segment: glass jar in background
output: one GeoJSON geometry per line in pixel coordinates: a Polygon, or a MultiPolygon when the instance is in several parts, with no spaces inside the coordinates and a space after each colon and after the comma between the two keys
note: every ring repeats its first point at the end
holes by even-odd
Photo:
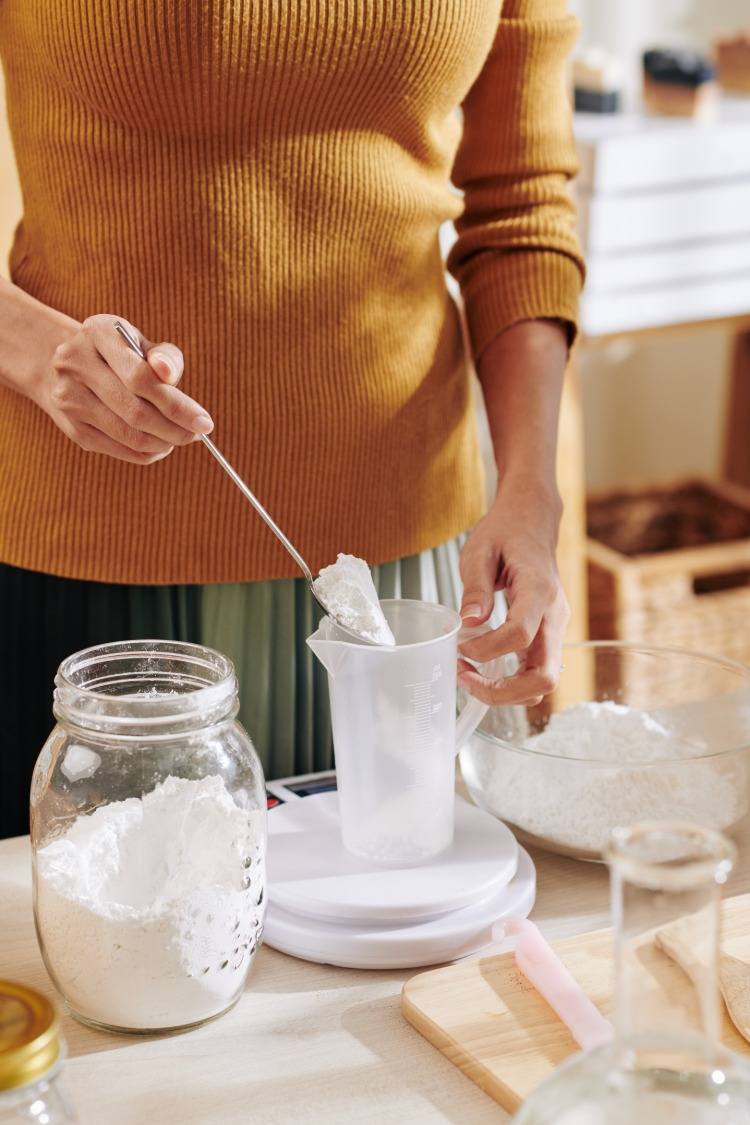
{"type": "Polygon", "coordinates": [[[73,1016],[109,1031],[152,1032],[196,1025],[227,1011],[240,997],[261,939],[265,906],[266,801],[263,771],[248,735],[237,721],[237,683],[230,660],[203,646],[161,641],[134,641],[98,646],[68,657],[58,669],[53,707],[57,722],[36,763],[31,790],[31,833],[34,875],[34,909],[40,947],[47,969],[73,1016]]]}
{"type": "Polygon", "coordinates": [[[50,1002],[37,992],[20,984],[0,980],[0,1125],[15,1125],[20,1122],[36,1125],[67,1125],[78,1120],[62,1087],[60,1073],[65,1054],[57,1014],[50,1002]]]}
{"type": "Polygon", "coordinates": [[[614,1041],[602,1047],[575,1055],[531,1093],[512,1120],[515,1125],[744,1125],[750,1121],[750,1064],[719,1043],[720,1000],[717,979],[720,925],[720,893],[734,863],[735,847],[721,834],[691,824],[653,822],[615,830],[607,856],[611,872],[612,901],[616,938],[616,1012],[614,1041]],[[659,968],[663,956],[654,946],[655,932],[665,928],[690,949],[691,973],[675,996],[665,986],[659,968]]]}

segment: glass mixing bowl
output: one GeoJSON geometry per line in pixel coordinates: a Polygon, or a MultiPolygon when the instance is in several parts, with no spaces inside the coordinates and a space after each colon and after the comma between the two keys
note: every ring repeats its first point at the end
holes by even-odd
{"type": "Polygon", "coordinates": [[[475,803],[507,823],[522,842],[585,860],[600,860],[612,829],[645,820],[680,820],[735,834],[747,822],[750,805],[750,667],[713,656],[691,651],[616,642],[592,642],[565,646],[558,690],[535,707],[516,706],[492,708],[459,756],[463,777],[475,803]]]}

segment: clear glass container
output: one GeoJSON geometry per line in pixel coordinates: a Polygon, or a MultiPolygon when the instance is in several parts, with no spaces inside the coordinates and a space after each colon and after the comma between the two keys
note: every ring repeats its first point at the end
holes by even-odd
{"type": "Polygon", "coordinates": [[[78,1119],[63,1087],[61,1072],[65,1052],[57,1014],[47,999],[33,989],[0,979],[0,1125],[70,1125],[78,1119]]]}
{"type": "Polygon", "coordinates": [[[717,978],[720,925],[720,891],[733,865],[734,847],[724,836],[700,827],[676,823],[649,823],[615,831],[608,854],[616,935],[616,1006],[615,1035],[611,1044],[574,1056],[528,1097],[512,1121],[518,1125],[746,1125],[750,1120],[750,1064],[719,1044],[720,1006],[717,978]],[[690,948],[690,977],[680,971],[667,972],[666,954],[654,946],[655,933],[666,928],[690,948]]]}
{"type": "Polygon", "coordinates": [[[161,641],[133,641],[94,647],[69,657],[59,667],[53,704],[57,722],[36,763],[30,792],[36,930],[47,969],[72,1014],[82,1021],[111,1030],[150,1032],[196,1025],[221,1014],[239,1000],[261,939],[265,909],[266,798],[263,771],[248,735],[237,721],[237,686],[233,666],[225,656],[201,646],[161,641]]]}
{"type": "Polygon", "coordinates": [[[698,652],[619,642],[592,642],[565,646],[558,690],[536,707],[498,707],[491,709],[459,756],[463,777],[475,802],[510,825],[521,842],[584,860],[601,860],[612,829],[645,820],[683,820],[734,835],[747,823],[750,812],[750,667],[698,652]]]}

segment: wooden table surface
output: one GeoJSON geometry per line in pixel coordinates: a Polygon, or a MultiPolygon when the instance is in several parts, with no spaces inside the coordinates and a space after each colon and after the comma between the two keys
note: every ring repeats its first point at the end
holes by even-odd
{"type": "MultiPolygon", "coordinates": [[[[63,1021],[70,1057],[66,1065],[66,1081],[84,1125],[279,1125],[357,1122],[481,1124],[506,1120],[504,1112],[403,1020],[399,1006],[400,986],[418,970],[377,972],[337,969],[300,961],[262,947],[242,999],[229,1014],[192,1032],[163,1037],[120,1036],[94,1031],[65,1016],[63,1021]]],[[[605,868],[540,853],[534,854],[538,875],[538,897],[533,916],[550,940],[608,925],[608,882],[605,868]]],[[[54,996],[37,947],[32,917],[29,843],[27,837],[0,842],[0,976],[23,982],[54,996]]],[[[744,863],[729,893],[750,890],[750,871],[744,863]]]]}

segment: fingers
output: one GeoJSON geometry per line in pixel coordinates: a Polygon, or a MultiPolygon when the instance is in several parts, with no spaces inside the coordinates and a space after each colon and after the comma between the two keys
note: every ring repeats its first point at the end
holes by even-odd
{"type": "Polygon", "coordinates": [[[172,449],[174,444],[140,428],[135,428],[118,415],[112,412],[88,387],[77,385],[75,395],[70,404],[67,411],[68,418],[74,423],[81,423],[93,428],[135,453],[144,454],[162,454],[166,456],[172,449]]]}
{"type": "Polygon", "coordinates": [[[163,459],[170,453],[171,446],[165,452],[155,453],[137,452],[123,445],[92,426],[84,422],[72,422],[65,420],[61,422],[61,427],[68,437],[83,450],[87,452],[105,454],[116,459],[139,465],[148,465],[163,459]]]}
{"type": "Polygon", "coordinates": [[[60,425],[60,415],[76,422],[84,422],[96,427],[136,452],[163,452],[165,448],[195,440],[195,435],[169,422],[150,404],[132,394],[121,380],[96,353],[86,354],[85,347],[73,341],[57,349],[54,359],[49,393],[52,406],[58,413],[52,415],[60,425]]]}
{"type": "Polygon", "coordinates": [[[482,624],[491,616],[494,606],[494,598],[498,569],[498,559],[496,551],[490,544],[469,539],[461,554],[460,571],[463,587],[463,594],[460,614],[464,624],[471,626],[482,624]]]}
{"type": "MultiPolygon", "coordinates": [[[[122,379],[109,368],[101,359],[89,365],[86,378],[87,386],[108,410],[119,418],[129,431],[151,435],[170,445],[184,445],[196,440],[196,433],[171,421],[149,401],[133,393],[122,379]]],[[[149,376],[157,386],[159,381],[153,374],[149,376]]]]}
{"type": "Polygon", "coordinates": [[[550,608],[551,602],[534,588],[521,588],[509,601],[507,616],[504,622],[496,629],[467,640],[461,644],[461,652],[472,660],[483,663],[502,655],[523,652],[532,644],[541,624],[545,612],[550,608]]]}
{"type": "Polygon", "coordinates": [[[508,651],[521,654],[521,666],[518,672],[511,676],[493,680],[485,676],[465,660],[459,661],[459,685],[481,701],[491,706],[515,704],[537,705],[544,697],[554,691],[559,681],[563,640],[569,616],[569,610],[562,589],[557,585],[549,603],[540,610],[541,600],[518,596],[519,606],[511,603],[507,621],[503,626],[462,646],[462,652],[483,663],[508,651]],[[475,650],[478,646],[487,655],[475,656],[475,650]],[[531,635],[532,624],[538,620],[538,629],[531,635]]]}
{"type": "Polygon", "coordinates": [[[140,363],[138,367],[125,381],[127,386],[134,394],[152,404],[167,420],[183,429],[191,435],[212,433],[213,422],[209,414],[194,400],[175,387],[165,383],[155,376],[148,363],[140,363]]]}
{"type": "Polygon", "coordinates": [[[45,403],[49,413],[64,432],[83,447],[142,464],[166,456],[175,445],[184,445],[213,430],[213,421],[200,405],[175,387],[183,372],[182,352],[167,341],[154,346],[130,326],[150,358],[150,363],[141,359],[114,330],[115,316],[97,315],[85,321],[80,332],[56,350],[46,391],[45,403]],[[92,431],[101,435],[102,441],[94,441],[92,431]]]}
{"type": "Polygon", "coordinates": [[[566,599],[563,595],[548,614],[537,636],[524,657],[522,669],[524,673],[535,674],[544,694],[549,694],[557,687],[562,666],[564,634],[569,618],[569,612],[566,599]]]}
{"type": "Polygon", "coordinates": [[[170,343],[165,342],[145,348],[148,363],[163,382],[173,385],[178,383],[182,376],[184,367],[183,355],[179,348],[170,343]]]}
{"type": "Polygon", "coordinates": [[[165,382],[163,376],[164,366],[157,361],[158,374],[147,361],[141,360],[114,330],[114,316],[94,316],[84,322],[83,329],[98,353],[131,394],[148,402],[171,423],[184,429],[189,435],[211,433],[214,423],[201,405],[171,384],[180,377],[182,369],[182,355],[174,345],[152,345],[133,329],[148,355],[153,349],[169,368],[169,382],[165,382]]]}
{"type": "Polygon", "coordinates": [[[496,681],[492,681],[483,676],[469,665],[461,663],[459,667],[458,685],[476,698],[490,706],[520,704],[529,706],[538,704],[546,693],[536,682],[531,673],[521,672],[509,677],[496,681]]]}
{"type": "Polygon", "coordinates": [[[556,662],[551,650],[539,666],[529,666],[527,662],[521,670],[514,675],[493,681],[483,675],[466,662],[460,662],[458,682],[461,687],[480,700],[490,705],[515,704],[536,705],[547,695],[554,691],[559,681],[560,667],[559,658],[556,662]]]}

